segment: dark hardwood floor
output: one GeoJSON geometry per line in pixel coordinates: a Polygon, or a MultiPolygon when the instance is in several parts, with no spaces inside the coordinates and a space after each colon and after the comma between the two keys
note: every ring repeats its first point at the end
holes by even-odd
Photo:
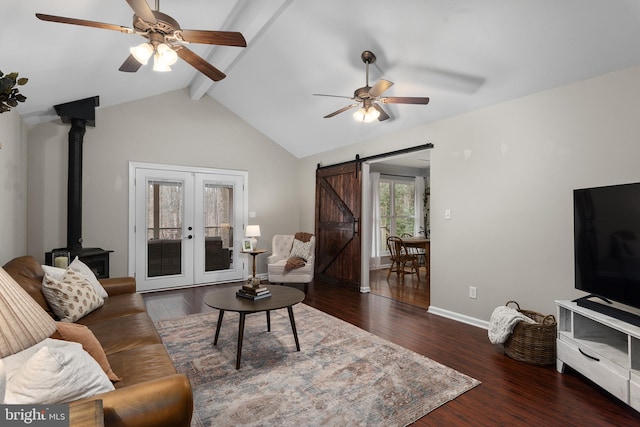
{"type": "MultiPolygon", "coordinates": [[[[344,320],[383,338],[405,347],[480,380],[482,384],[425,416],[413,425],[420,426],[640,426],[640,414],[572,370],[562,375],[556,371],[555,366],[539,367],[516,361],[504,355],[501,346],[490,344],[486,330],[428,313],[425,308],[393,300],[388,297],[372,294],[363,294],[321,283],[315,282],[307,287],[304,303],[344,320]]],[[[150,315],[156,320],[213,310],[202,304],[203,296],[212,289],[223,286],[238,286],[238,284],[225,284],[154,293],[144,295],[150,315]]]]}
{"type": "Polygon", "coordinates": [[[430,287],[429,276],[425,267],[420,267],[420,279],[414,274],[408,274],[403,277],[392,273],[387,280],[388,272],[388,267],[379,269],[370,270],[370,286],[372,294],[383,296],[391,299],[427,309],[430,304],[430,287]]]}

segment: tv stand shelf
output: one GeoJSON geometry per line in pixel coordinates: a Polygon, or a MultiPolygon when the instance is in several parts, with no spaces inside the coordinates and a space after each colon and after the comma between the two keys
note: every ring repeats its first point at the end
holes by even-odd
{"type": "Polygon", "coordinates": [[[557,370],[562,373],[566,365],[571,367],[635,409],[640,411],[640,327],[578,305],[572,301],[556,301],[559,321],[557,343],[557,370]]]}

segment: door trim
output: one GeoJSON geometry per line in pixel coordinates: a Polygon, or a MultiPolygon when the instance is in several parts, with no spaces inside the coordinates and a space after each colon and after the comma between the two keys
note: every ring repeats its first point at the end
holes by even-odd
{"type": "MultiPolygon", "coordinates": [[[[127,230],[128,234],[128,265],[127,267],[128,275],[134,277],[135,273],[136,254],[135,229],[136,222],[135,201],[136,194],[134,187],[137,169],[151,169],[176,172],[199,173],[208,174],[233,175],[242,177],[243,185],[242,207],[243,211],[242,215],[243,227],[248,223],[248,171],[212,168],[196,167],[130,161],[128,173],[129,183],[128,187],[129,191],[128,200],[128,226],[127,230]]],[[[243,280],[247,279],[248,275],[246,268],[242,268],[243,276],[243,280]]],[[[200,286],[197,284],[193,284],[185,286],[200,286]]],[[[235,250],[240,251],[239,247],[235,250]]],[[[167,290],[172,288],[163,289],[161,290],[167,290]]]]}

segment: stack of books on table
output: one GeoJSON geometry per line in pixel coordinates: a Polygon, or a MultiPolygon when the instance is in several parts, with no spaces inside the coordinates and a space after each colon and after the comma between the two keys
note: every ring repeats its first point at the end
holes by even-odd
{"type": "Polygon", "coordinates": [[[253,300],[257,300],[270,297],[271,293],[267,287],[261,285],[254,288],[252,284],[244,284],[241,289],[236,292],[237,296],[253,300]]]}

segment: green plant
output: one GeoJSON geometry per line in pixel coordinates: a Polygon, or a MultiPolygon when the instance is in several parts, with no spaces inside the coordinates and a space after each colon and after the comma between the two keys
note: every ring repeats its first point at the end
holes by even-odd
{"type": "Polygon", "coordinates": [[[15,72],[4,75],[0,70],[0,113],[6,112],[17,106],[19,102],[23,102],[28,98],[19,93],[19,89],[15,86],[20,86],[24,85],[28,82],[28,78],[18,78],[18,73],[15,72]]]}

